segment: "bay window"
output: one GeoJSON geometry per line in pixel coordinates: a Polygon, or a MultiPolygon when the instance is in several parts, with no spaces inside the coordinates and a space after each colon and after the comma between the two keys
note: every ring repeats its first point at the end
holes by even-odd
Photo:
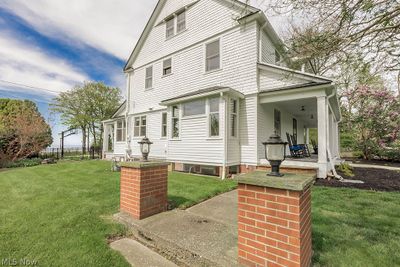
{"type": "Polygon", "coordinates": [[[183,115],[184,117],[188,116],[192,116],[205,114],[205,100],[195,100],[197,101],[188,102],[184,104],[183,105],[183,115]]]}
{"type": "Polygon", "coordinates": [[[213,98],[209,99],[209,133],[210,137],[215,137],[219,136],[219,126],[220,122],[219,117],[219,98],[213,98]]]}
{"type": "Polygon", "coordinates": [[[179,138],[180,134],[180,121],[179,112],[180,114],[179,107],[177,106],[173,106],[172,109],[172,138],[179,138]]]}
{"type": "Polygon", "coordinates": [[[230,136],[233,137],[237,137],[237,132],[238,116],[238,100],[234,99],[230,99],[230,136]]]}
{"type": "Polygon", "coordinates": [[[119,120],[117,121],[116,134],[116,141],[118,142],[122,142],[126,141],[126,121],[124,120],[119,120]]]}

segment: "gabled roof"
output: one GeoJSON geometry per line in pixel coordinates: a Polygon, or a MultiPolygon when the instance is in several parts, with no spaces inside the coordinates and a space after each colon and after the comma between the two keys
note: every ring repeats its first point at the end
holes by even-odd
{"type": "MultiPolygon", "coordinates": [[[[129,70],[128,66],[129,66],[136,57],[145,41],[150,31],[154,26],[157,18],[165,4],[167,0],[159,0],[148,21],[144,29],[131,54],[124,67],[125,72],[129,70]]],[[[264,13],[261,10],[242,2],[238,0],[223,0],[231,3],[236,6],[240,6],[244,8],[249,11],[249,14],[244,15],[240,20],[242,20],[249,16],[249,15],[260,14],[260,11],[264,16],[264,18],[268,21],[266,18],[264,13]]],[[[267,27],[273,31],[272,36],[273,40],[282,42],[275,32],[272,27],[267,27]]],[[[188,5],[191,6],[201,0],[195,2],[188,5]]],[[[269,22],[268,23],[270,26],[269,22]]]]}
{"type": "Polygon", "coordinates": [[[126,108],[126,101],[127,103],[126,99],[118,108],[114,113],[111,118],[116,118],[118,114],[119,113],[126,108]]]}
{"type": "Polygon", "coordinates": [[[176,97],[164,100],[159,104],[164,106],[173,104],[203,97],[205,97],[222,93],[226,93],[240,98],[244,98],[243,94],[229,87],[215,86],[207,88],[203,89],[202,89],[192,92],[184,94],[181,95],[176,97]]]}

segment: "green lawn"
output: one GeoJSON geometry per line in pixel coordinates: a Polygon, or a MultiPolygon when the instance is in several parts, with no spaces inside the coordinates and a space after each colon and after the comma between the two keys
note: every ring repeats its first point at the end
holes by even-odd
{"type": "MultiPolygon", "coordinates": [[[[111,163],[102,161],[83,161],[81,162],[63,162],[55,165],[39,166],[22,169],[16,169],[0,172],[0,266],[2,258],[37,260],[40,266],[129,266],[122,257],[107,246],[107,236],[123,234],[125,229],[120,225],[111,222],[111,215],[119,211],[119,173],[110,172],[111,163]]],[[[237,184],[232,181],[221,181],[215,178],[185,175],[178,173],[171,173],[169,177],[169,197],[175,206],[185,207],[224,191],[234,188],[237,184]]]]}
{"type": "MultiPolygon", "coordinates": [[[[119,173],[110,173],[110,163],[99,161],[85,161],[81,162],[64,162],[56,165],[42,166],[0,172],[0,259],[7,258],[37,260],[40,266],[127,266],[125,260],[117,253],[108,248],[106,238],[111,235],[123,234],[125,230],[122,226],[111,222],[110,216],[118,211],[119,199],[119,173]]],[[[400,194],[363,191],[359,190],[313,187],[313,228],[314,262],[316,266],[400,266],[400,194]]],[[[229,181],[222,182],[214,178],[188,175],[179,173],[172,173],[169,178],[169,198],[175,206],[186,207],[198,201],[235,187],[235,182],[229,181]]]]}

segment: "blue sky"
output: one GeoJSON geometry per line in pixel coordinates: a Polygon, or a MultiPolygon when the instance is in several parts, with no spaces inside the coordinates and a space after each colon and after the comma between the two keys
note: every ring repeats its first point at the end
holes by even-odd
{"type": "MultiPolygon", "coordinates": [[[[24,0],[1,0],[0,5],[0,97],[23,99],[29,99],[37,103],[40,111],[46,119],[50,119],[54,141],[53,147],[59,145],[58,133],[66,127],[61,124],[58,116],[50,116],[49,109],[49,104],[56,95],[86,81],[102,81],[111,86],[119,86],[124,93],[125,82],[122,69],[128,57],[135,45],[158,0],[148,0],[144,1],[134,0],[39,0],[32,1],[24,0]]],[[[80,145],[80,136],[72,136],[67,141],[67,145],[80,145]]],[[[261,1],[253,0],[254,5],[261,1]]]]}

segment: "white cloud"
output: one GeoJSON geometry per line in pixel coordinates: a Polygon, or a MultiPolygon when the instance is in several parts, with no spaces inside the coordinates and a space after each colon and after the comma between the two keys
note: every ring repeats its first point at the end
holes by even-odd
{"type": "MultiPolygon", "coordinates": [[[[68,90],[74,85],[89,79],[86,75],[79,71],[62,59],[52,57],[48,55],[42,50],[16,40],[17,37],[4,32],[0,32],[0,80],[4,80],[10,82],[28,85],[34,87],[42,88],[50,90],[55,93],[68,90]]],[[[31,87],[29,90],[32,91],[31,87]]]]}
{"type": "Polygon", "coordinates": [[[0,7],[4,8],[21,18],[41,33],[54,38],[60,38],[67,42],[73,43],[76,45],[83,44],[91,46],[115,56],[126,61],[129,55],[141,33],[153,9],[158,0],[137,1],[127,0],[98,0],[94,1],[84,0],[71,0],[65,1],[43,0],[28,1],[24,0],[4,0],[0,2],[0,7]]]}

